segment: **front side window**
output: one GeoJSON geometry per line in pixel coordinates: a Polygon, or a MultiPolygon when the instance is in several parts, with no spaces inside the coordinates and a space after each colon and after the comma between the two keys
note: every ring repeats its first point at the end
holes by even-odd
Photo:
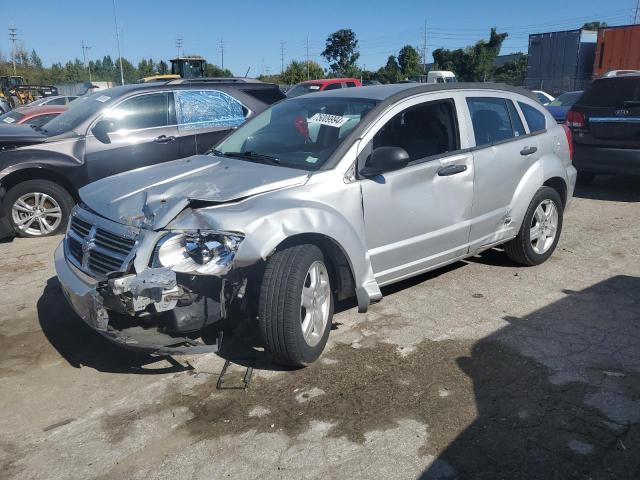
{"type": "Polygon", "coordinates": [[[535,108],[531,106],[521,102],[518,103],[524,115],[526,121],[529,127],[530,132],[532,133],[545,130],[546,128],[546,120],[545,115],[535,108]]]}
{"type": "Polygon", "coordinates": [[[323,89],[326,91],[327,90],[340,89],[342,88],[342,84],[340,83],[333,83],[326,85],[327,86],[323,89]]]}
{"type": "Polygon", "coordinates": [[[113,122],[112,131],[125,130],[134,130],[165,126],[168,125],[169,110],[168,105],[168,95],[165,93],[155,93],[137,96],[124,101],[114,108],[104,114],[104,118],[113,122]]]}
{"type": "Polygon", "coordinates": [[[411,162],[428,157],[439,155],[459,149],[459,137],[457,129],[456,114],[453,100],[444,100],[425,103],[411,107],[397,114],[384,125],[375,135],[372,142],[372,149],[385,146],[402,147],[409,155],[411,162]]]}
{"type": "Polygon", "coordinates": [[[467,101],[471,116],[476,144],[476,146],[480,146],[489,145],[516,137],[517,136],[517,130],[513,128],[506,99],[502,98],[484,97],[469,97],[467,101]]]}
{"type": "Polygon", "coordinates": [[[50,105],[66,105],[67,103],[66,98],[64,97],[58,97],[49,100],[45,102],[43,102],[43,104],[50,105]]]}
{"type": "Polygon", "coordinates": [[[241,160],[278,165],[306,170],[318,170],[341,144],[352,130],[363,120],[378,102],[370,99],[333,97],[308,95],[278,103],[263,112],[234,132],[215,148],[214,154],[237,158],[241,160]]]}
{"type": "Polygon", "coordinates": [[[179,130],[186,130],[208,128],[233,128],[243,124],[249,111],[235,98],[223,92],[215,90],[184,90],[175,92],[177,121],[179,130]]]}

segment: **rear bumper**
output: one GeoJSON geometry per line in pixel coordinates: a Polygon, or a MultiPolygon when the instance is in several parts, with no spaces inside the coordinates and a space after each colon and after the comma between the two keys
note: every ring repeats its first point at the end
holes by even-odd
{"type": "Polygon", "coordinates": [[[57,248],[54,255],[56,273],[64,295],[75,313],[91,328],[109,340],[125,348],[159,354],[190,354],[215,352],[219,349],[217,344],[210,345],[198,342],[189,337],[170,335],[153,327],[149,328],[138,324],[128,325],[122,329],[117,322],[113,322],[118,314],[105,308],[105,299],[101,293],[101,286],[98,282],[79,271],[65,259],[63,241],[57,248]]]}
{"type": "Polygon", "coordinates": [[[579,144],[574,142],[574,150],[573,163],[577,170],[585,172],[607,174],[619,174],[640,175],[640,149],[624,149],[605,147],[588,146],[579,144]]]}

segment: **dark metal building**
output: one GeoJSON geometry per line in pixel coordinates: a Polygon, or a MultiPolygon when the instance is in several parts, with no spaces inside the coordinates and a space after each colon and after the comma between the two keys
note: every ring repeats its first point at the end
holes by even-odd
{"type": "Polygon", "coordinates": [[[597,31],[575,30],[534,34],[529,36],[528,62],[527,75],[525,83],[528,88],[543,90],[555,95],[568,91],[583,90],[592,79],[597,37],[597,31]]]}

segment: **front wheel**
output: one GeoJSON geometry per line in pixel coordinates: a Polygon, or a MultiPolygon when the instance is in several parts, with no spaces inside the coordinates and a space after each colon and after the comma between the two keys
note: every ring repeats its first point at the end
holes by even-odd
{"type": "Polygon", "coordinates": [[[531,202],[524,217],[519,233],[516,237],[505,245],[505,250],[510,259],[523,265],[530,266],[541,264],[550,257],[555,249],[559,239],[563,222],[563,204],[557,191],[549,187],[542,187],[537,192],[531,202]]]}
{"type": "Polygon", "coordinates": [[[10,189],[4,198],[5,212],[17,235],[23,237],[40,237],[58,234],[63,232],[74,204],[73,199],[66,189],[57,184],[47,180],[30,180],[18,184],[10,189]]]}
{"type": "Polygon", "coordinates": [[[293,366],[302,366],[310,364],[320,356],[327,342],[331,326],[334,306],[329,274],[322,251],[314,245],[305,244],[289,247],[275,253],[267,262],[259,295],[258,320],[263,341],[278,362],[293,366]]]}

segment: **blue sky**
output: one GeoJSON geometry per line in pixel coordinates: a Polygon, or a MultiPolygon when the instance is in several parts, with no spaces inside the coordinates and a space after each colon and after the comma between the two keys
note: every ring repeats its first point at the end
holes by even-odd
{"type": "MultiPolygon", "coordinates": [[[[487,37],[491,26],[510,33],[501,53],[509,53],[527,49],[529,33],[575,28],[590,20],[603,20],[613,25],[630,23],[637,0],[558,0],[410,1],[346,0],[216,1],[116,0],[123,56],[137,63],[142,57],[167,60],[176,54],[176,38],[183,38],[184,52],[203,55],[211,63],[221,64],[219,45],[222,37],[224,44],[224,66],[240,76],[250,67],[249,76],[280,72],[280,47],[284,41],[285,64],[292,59],[304,59],[307,35],[311,59],[327,66],[320,55],[327,35],[340,28],[353,28],[360,42],[360,65],[374,70],[384,64],[388,55],[396,53],[404,44],[421,45],[423,25],[426,20],[428,53],[439,47],[456,48],[472,44],[481,37],[487,37]]],[[[82,57],[81,41],[92,47],[89,54],[92,59],[108,54],[117,57],[112,1],[108,0],[95,2],[86,0],[55,0],[31,2],[27,16],[14,0],[0,0],[0,52],[6,56],[11,50],[7,29],[13,26],[18,29],[18,37],[28,49],[35,49],[46,64],[82,57]]]]}

